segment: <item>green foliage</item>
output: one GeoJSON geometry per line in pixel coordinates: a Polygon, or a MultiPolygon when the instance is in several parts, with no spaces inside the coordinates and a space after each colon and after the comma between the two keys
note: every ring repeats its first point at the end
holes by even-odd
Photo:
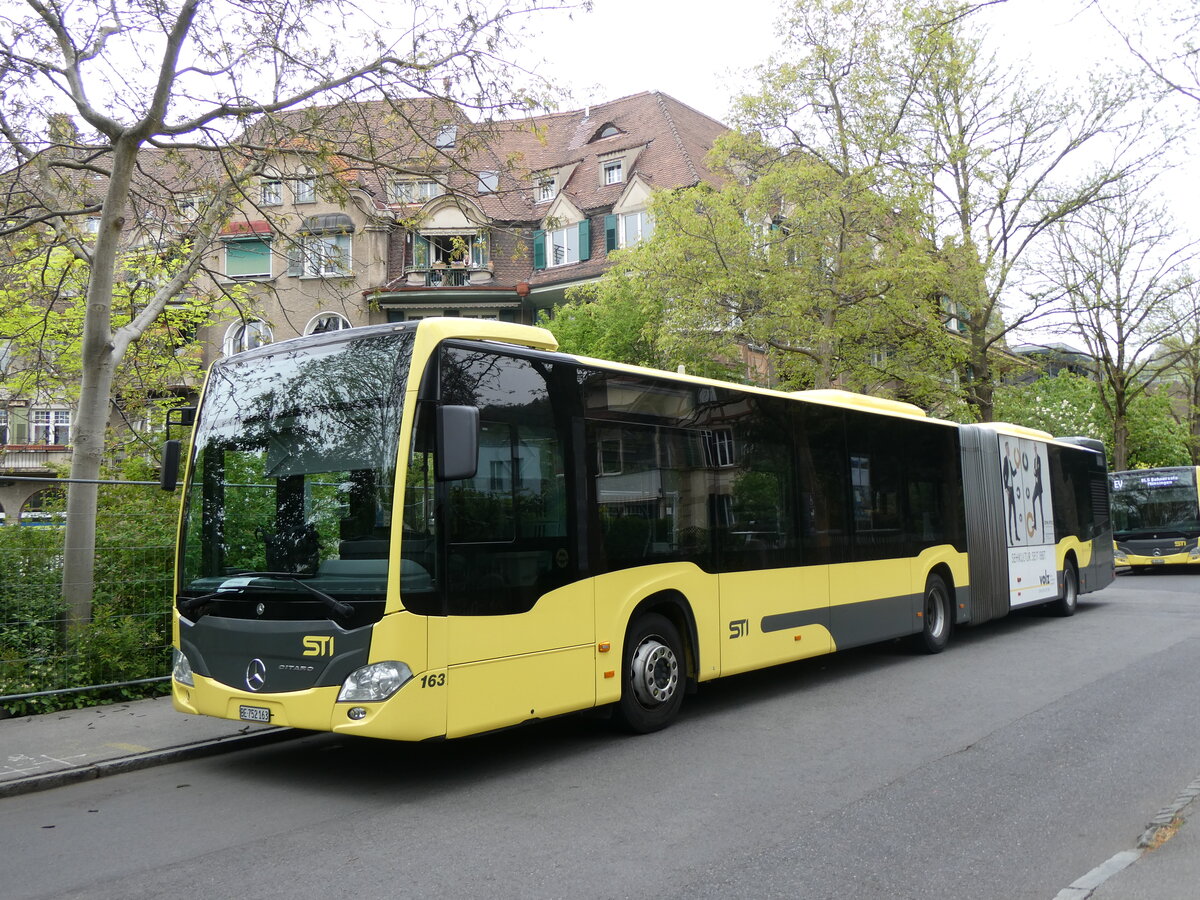
{"type": "Polygon", "coordinates": [[[1141,394],[1131,402],[1128,423],[1129,467],[1136,468],[1170,466],[1183,466],[1191,464],[1187,427],[1173,416],[1169,397],[1163,391],[1151,394],[1141,394]]]}
{"type": "MultiPolygon", "coordinates": [[[[96,600],[92,622],[69,637],[65,630],[65,609],[61,594],[63,528],[56,526],[0,526],[0,696],[132,681],[163,676],[169,672],[170,614],[174,537],[178,497],[148,486],[102,486],[97,523],[96,600]]],[[[157,683],[4,702],[1,708],[14,716],[161,694],[168,686],[157,683]]],[[[121,466],[123,476],[142,479],[152,474],[147,460],[130,460],[121,466]]]]}
{"type": "MultiPolygon", "coordinates": [[[[4,388],[9,397],[50,397],[77,403],[83,362],[82,344],[89,267],[62,248],[43,249],[34,241],[23,241],[17,248],[15,261],[6,267],[0,286],[0,337],[9,340],[13,362],[6,374],[4,388]]],[[[170,386],[198,380],[202,373],[200,346],[193,341],[197,330],[211,322],[212,298],[190,294],[167,308],[150,328],[134,341],[118,370],[113,390],[124,406],[137,408],[169,394],[170,386]]],[[[171,279],[180,266],[179,257],[131,253],[122,257],[114,290],[113,328],[124,328],[144,309],[159,284],[171,279]]]]}
{"type": "MultiPolygon", "coordinates": [[[[1103,440],[1111,464],[1113,457],[1113,424],[1101,402],[1100,385],[1082,376],[1064,372],[1056,377],[1043,377],[1032,384],[1004,385],[997,388],[995,396],[996,419],[1046,431],[1056,436],[1084,436],[1103,440]]],[[[1186,427],[1173,418],[1169,399],[1165,393],[1140,394],[1131,402],[1128,415],[1129,437],[1129,468],[1189,465],[1186,427]]]]}

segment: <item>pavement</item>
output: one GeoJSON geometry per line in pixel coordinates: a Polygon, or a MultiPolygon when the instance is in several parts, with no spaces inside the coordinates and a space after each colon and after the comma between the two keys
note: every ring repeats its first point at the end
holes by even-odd
{"type": "Polygon", "coordinates": [[[275,742],[305,734],[293,729],[181,714],[172,708],[170,696],[137,701],[0,720],[0,798],[52,788],[94,778],[275,742]]]}
{"type": "MultiPolygon", "coordinates": [[[[292,729],[181,714],[173,709],[169,696],[125,703],[0,720],[0,798],[49,789],[101,777],[290,739],[309,733],[292,729]]],[[[1111,857],[1063,888],[1053,900],[1200,900],[1200,781],[1199,777],[1153,817],[1140,836],[1131,836],[1131,847],[1111,857]]]]}

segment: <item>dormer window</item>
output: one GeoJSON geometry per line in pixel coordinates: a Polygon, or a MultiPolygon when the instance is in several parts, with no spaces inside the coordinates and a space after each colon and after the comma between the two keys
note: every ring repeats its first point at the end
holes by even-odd
{"type": "Polygon", "coordinates": [[[603,163],[602,168],[602,185],[608,185],[618,184],[624,181],[623,174],[623,160],[614,160],[603,163]]]}
{"type": "Polygon", "coordinates": [[[606,138],[613,138],[618,136],[623,131],[611,122],[605,122],[605,124],[600,126],[600,130],[592,135],[592,140],[603,140],[606,138]]]}
{"type": "Polygon", "coordinates": [[[440,129],[436,139],[436,146],[439,148],[452,148],[456,145],[457,131],[457,125],[446,125],[440,129]]]}
{"type": "Polygon", "coordinates": [[[546,176],[538,179],[537,184],[537,202],[547,202],[553,199],[556,194],[555,178],[551,176],[546,176]]]}
{"type": "Polygon", "coordinates": [[[414,179],[410,178],[392,181],[389,185],[389,202],[407,204],[422,203],[439,196],[443,193],[442,185],[433,179],[414,179]]]}

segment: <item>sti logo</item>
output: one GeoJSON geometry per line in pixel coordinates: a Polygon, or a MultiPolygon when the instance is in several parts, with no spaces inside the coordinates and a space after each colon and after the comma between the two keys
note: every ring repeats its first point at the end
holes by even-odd
{"type": "Polygon", "coordinates": [[[302,639],[304,649],[303,656],[333,656],[334,646],[334,641],[333,636],[304,636],[302,639]]]}
{"type": "Polygon", "coordinates": [[[749,631],[749,624],[747,619],[729,621],[730,640],[747,636],[749,631]]]}

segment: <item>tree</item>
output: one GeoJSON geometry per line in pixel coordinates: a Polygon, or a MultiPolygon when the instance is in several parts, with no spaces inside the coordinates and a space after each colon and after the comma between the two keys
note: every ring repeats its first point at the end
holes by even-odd
{"type": "Polygon", "coordinates": [[[723,180],[654,198],[654,236],[625,254],[597,285],[599,301],[611,307],[636,297],[638,309],[662,309],[662,326],[652,329],[656,353],[676,364],[697,356],[732,363],[746,354],[766,357],[776,382],[793,388],[841,386],[864,390],[897,391],[917,401],[946,395],[945,376],[955,345],[941,326],[937,295],[937,261],[929,245],[920,185],[889,165],[903,140],[905,88],[889,49],[894,43],[893,10],[877,4],[797,3],[783,22],[785,52],[759,69],[760,90],[740,99],[734,118],[740,130],[719,140],[709,162],[723,180]]]}
{"type": "MultiPolygon", "coordinates": [[[[1030,384],[1000,384],[995,390],[995,413],[998,420],[1047,431],[1056,436],[1086,436],[1104,441],[1109,462],[1114,460],[1113,423],[1102,401],[1100,385],[1094,380],[1064,371],[1055,377],[1043,377],[1030,384]]],[[[1182,465],[1187,461],[1187,442],[1184,427],[1169,414],[1170,400],[1165,391],[1145,392],[1129,402],[1127,411],[1128,453],[1125,468],[1182,465]]]]}
{"type": "MultiPolygon", "coordinates": [[[[532,99],[513,84],[520,70],[502,58],[511,45],[510,30],[525,14],[558,4],[556,0],[523,0],[513,3],[464,0],[451,6],[420,0],[395,4],[342,0],[130,0],[108,6],[57,0],[9,1],[0,16],[0,121],[10,170],[2,235],[41,231],[88,266],[81,344],[79,399],[67,511],[63,587],[71,623],[89,619],[95,536],[96,486],[86,483],[99,475],[117,366],[136,341],[200,271],[217,235],[243,201],[269,154],[285,146],[327,172],[353,158],[354,150],[339,149],[339,158],[306,140],[322,110],[341,116],[338,100],[371,97],[393,103],[401,127],[410,113],[402,101],[418,96],[481,110],[526,109],[532,99]],[[114,320],[114,288],[122,255],[132,244],[177,260],[170,276],[145,295],[128,321],[114,320]],[[170,215],[170,193],[203,176],[208,187],[204,201],[187,216],[170,215]],[[78,117],[87,133],[79,135],[63,112],[78,117]],[[305,116],[287,115],[306,106],[305,116]]],[[[359,149],[358,164],[368,164],[373,149],[368,139],[359,149]]]]}
{"type": "MultiPolygon", "coordinates": [[[[36,398],[78,406],[82,356],[80,345],[86,310],[82,304],[69,300],[85,295],[89,267],[63,247],[50,247],[39,256],[21,252],[19,261],[7,267],[0,289],[0,337],[9,361],[3,376],[3,388],[7,396],[36,398]]],[[[170,306],[133,343],[113,374],[113,401],[122,416],[141,418],[147,408],[162,407],[156,418],[161,421],[163,412],[180,401],[171,388],[182,383],[197,383],[202,375],[200,349],[190,338],[208,322],[214,297],[191,293],[170,306]]],[[[179,260],[129,253],[122,257],[113,291],[113,325],[118,328],[126,326],[154,285],[171,277],[179,260]]],[[[135,435],[131,429],[116,433],[127,442],[135,435]]]]}
{"type": "Polygon", "coordinates": [[[903,162],[928,171],[934,192],[941,252],[952,269],[948,292],[967,345],[968,400],[981,420],[992,419],[997,352],[1005,346],[1007,336],[1049,314],[1050,299],[1033,293],[1023,309],[1007,302],[1026,274],[1028,260],[1047,240],[1049,233],[1093,205],[1112,197],[1121,183],[1142,168],[1154,150],[1144,145],[1150,112],[1135,106],[1136,83],[1118,77],[1086,84],[1077,94],[1028,84],[1020,72],[1000,66],[973,28],[968,4],[938,0],[921,9],[909,25],[909,58],[917,83],[913,107],[917,133],[925,157],[903,162]]]}
{"type": "Polygon", "coordinates": [[[1200,102],[1200,44],[1196,41],[1200,30],[1200,9],[1194,0],[1174,0],[1139,6],[1132,16],[1128,7],[1116,11],[1113,3],[1093,0],[1093,4],[1145,70],[1169,90],[1192,101],[1200,102]]]}
{"type": "Polygon", "coordinates": [[[1179,298],[1181,324],[1179,331],[1164,338],[1161,350],[1169,361],[1163,372],[1164,380],[1168,382],[1170,394],[1173,400],[1171,415],[1185,430],[1189,457],[1192,465],[1200,465],[1200,283],[1185,279],[1190,282],[1179,298]]]}
{"type": "Polygon", "coordinates": [[[1151,387],[1179,358],[1179,352],[1163,352],[1163,342],[1193,327],[1195,310],[1182,302],[1196,283],[1190,272],[1198,244],[1179,239],[1165,210],[1142,189],[1124,193],[1083,210],[1069,226],[1061,222],[1051,233],[1054,252],[1041,273],[1048,286],[1046,293],[1064,304],[1069,316],[1058,326],[1082,341],[1095,366],[1101,400],[1113,430],[1112,467],[1126,469],[1130,458],[1130,411],[1133,401],[1151,392],[1151,387]]]}

